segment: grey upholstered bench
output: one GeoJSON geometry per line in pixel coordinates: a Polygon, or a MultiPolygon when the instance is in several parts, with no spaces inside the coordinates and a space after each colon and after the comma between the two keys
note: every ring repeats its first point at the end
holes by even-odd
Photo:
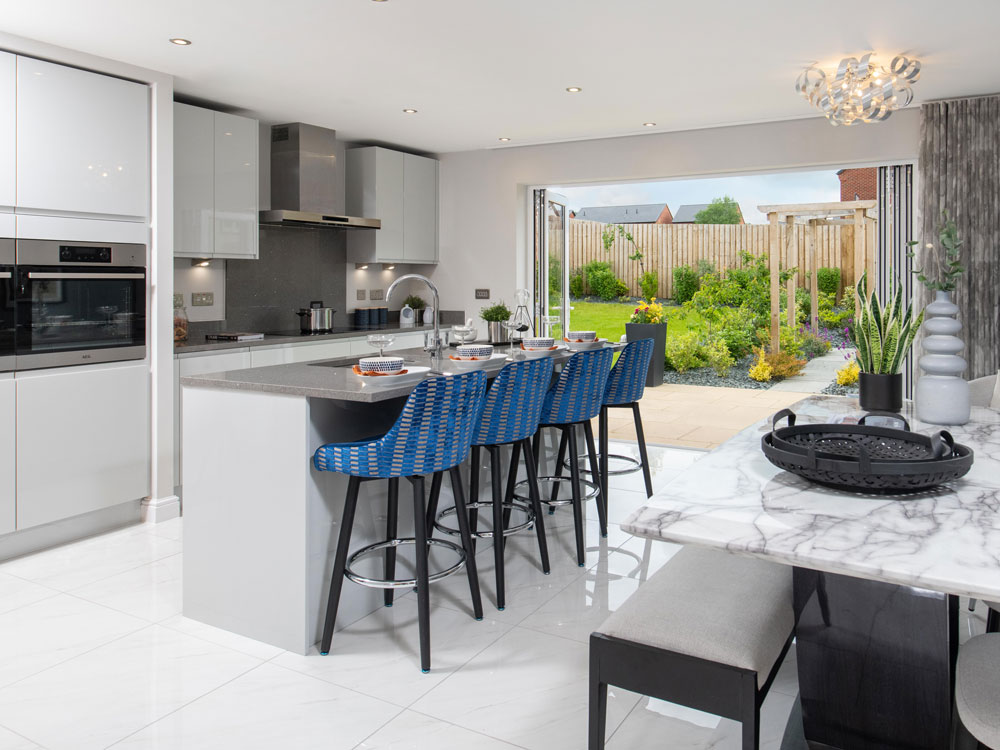
{"type": "Polygon", "coordinates": [[[1000,648],[1000,634],[992,633],[972,638],[959,649],[956,672],[955,705],[960,721],[954,746],[957,750],[969,748],[990,748],[1000,750],[1000,648]]]}
{"type": "Polygon", "coordinates": [[[593,633],[590,642],[590,693],[589,750],[602,750],[605,746],[607,687],[611,685],[742,722],[743,748],[749,750],[759,748],[759,709],[790,645],[794,629],[792,569],[787,566],[688,545],[681,550],[593,633]]]}

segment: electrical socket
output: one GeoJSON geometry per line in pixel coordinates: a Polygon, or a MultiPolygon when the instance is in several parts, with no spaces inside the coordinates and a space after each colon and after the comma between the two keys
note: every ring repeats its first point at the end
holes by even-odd
{"type": "Polygon", "coordinates": [[[176,308],[182,307],[184,303],[184,297],[183,293],[174,293],[173,296],[173,307],[176,308]]]}
{"type": "Polygon", "coordinates": [[[359,301],[364,301],[366,298],[366,290],[362,289],[356,289],[356,299],[359,301]]]}
{"type": "Polygon", "coordinates": [[[208,292],[202,293],[192,293],[192,306],[210,306],[214,305],[214,293],[208,292]]]}
{"type": "Polygon", "coordinates": [[[475,299],[480,300],[486,300],[490,299],[490,289],[478,288],[475,291],[475,299]]]}
{"type": "Polygon", "coordinates": [[[384,300],[384,289],[370,289],[369,292],[369,300],[384,300]]]}

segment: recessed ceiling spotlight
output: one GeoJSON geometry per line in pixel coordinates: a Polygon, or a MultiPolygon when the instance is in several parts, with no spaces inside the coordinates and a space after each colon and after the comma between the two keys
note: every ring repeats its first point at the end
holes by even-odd
{"type": "Polygon", "coordinates": [[[500,137],[498,140],[501,142],[509,142],[511,139],[508,137],[500,137]]]}
{"type": "Polygon", "coordinates": [[[180,46],[189,46],[193,43],[190,40],[182,38],[170,38],[169,40],[172,44],[180,46]]]}
{"type": "Polygon", "coordinates": [[[417,110],[412,108],[404,108],[402,111],[407,114],[413,114],[417,113],[417,110]]]}
{"type": "Polygon", "coordinates": [[[645,127],[653,127],[657,124],[654,122],[646,122],[642,124],[645,127]]]}
{"type": "Polygon", "coordinates": [[[374,2],[387,2],[387,0],[371,0],[374,2]]]}
{"type": "Polygon", "coordinates": [[[582,91],[581,87],[574,86],[570,86],[565,89],[567,92],[572,93],[578,93],[582,91]]]}

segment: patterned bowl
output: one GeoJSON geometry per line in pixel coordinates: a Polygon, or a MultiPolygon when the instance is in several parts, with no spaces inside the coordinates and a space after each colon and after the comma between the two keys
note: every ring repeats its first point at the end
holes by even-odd
{"type": "Polygon", "coordinates": [[[403,369],[404,359],[400,357],[382,356],[384,357],[369,357],[360,359],[359,366],[362,372],[375,372],[389,374],[393,374],[398,372],[403,369]]]}
{"type": "Polygon", "coordinates": [[[553,346],[555,342],[554,338],[530,337],[532,338],[524,338],[522,344],[525,349],[549,349],[553,346]]]}
{"type": "Polygon", "coordinates": [[[457,347],[457,356],[464,358],[469,358],[486,359],[491,357],[493,353],[493,346],[481,344],[462,344],[457,347]]]}
{"type": "Polygon", "coordinates": [[[588,342],[596,340],[597,336],[595,331],[568,331],[565,337],[570,341],[574,342],[579,341],[588,342]]]}

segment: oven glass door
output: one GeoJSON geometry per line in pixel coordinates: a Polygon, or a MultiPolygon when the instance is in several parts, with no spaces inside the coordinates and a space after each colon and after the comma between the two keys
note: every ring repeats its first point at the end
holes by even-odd
{"type": "Polygon", "coordinates": [[[145,273],[143,268],[118,268],[17,266],[17,344],[18,366],[57,366],[82,362],[140,358],[145,357],[146,322],[145,297],[145,273]],[[101,354],[67,356],[74,352],[101,352],[101,354]]]}
{"type": "Polygon", "coordinates": [[[13,366],[15,350],[15,316],[16,306],[13,292],[14,286],[14,265],[0,265],[0,372],[14,370],[13,366]]]}

